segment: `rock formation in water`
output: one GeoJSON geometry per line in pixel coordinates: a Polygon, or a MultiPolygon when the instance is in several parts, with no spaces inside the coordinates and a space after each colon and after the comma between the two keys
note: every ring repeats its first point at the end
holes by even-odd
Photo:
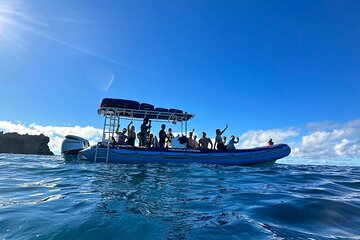
{"type": "Polygon", "coordinates": [[[50,155],[54,155],[50,150],[48,145],[50,138],[42,134],[38,135],[29,135],[27,134],[23,135],[16,133],[6,133],[0,132],[0,153],[4,153],[25,154],[31,154],[50,155]]]}

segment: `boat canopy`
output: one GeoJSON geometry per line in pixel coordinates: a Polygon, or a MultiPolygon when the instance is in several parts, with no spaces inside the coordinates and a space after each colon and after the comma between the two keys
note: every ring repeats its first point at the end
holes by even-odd
{"type": "Polygon", "coordinates": [[[181,122],[190,120],[196,116],[183,111],[178,109],[156,108],[152,105],[147,103],[140,103],[136,101],[130,100],[118,99],[108,98],[104,98],[102,101],[98,110],[98,115],[111,116],[119,116],[124,118],[135,119],[141,119],[148,118],[152,120],[163,121],[181,122]]]}

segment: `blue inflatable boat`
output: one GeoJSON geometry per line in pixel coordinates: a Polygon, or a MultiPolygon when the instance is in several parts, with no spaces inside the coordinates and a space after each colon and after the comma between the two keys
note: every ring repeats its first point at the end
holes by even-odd
{"type": "Polygon", "coordinates": [[[172,147],[168,148],[150,147],[141,146],[139,147],[124,145],[116,145],[113,140],[115,136],[116,128],[121,119],[131,120],[148,118],[153,121],[164,122],[181,123],[181,133],[187,132],[187,122],[196,116],[178,109],[156,108],[153,105],[129,100],[104,98],[97,113],[104,117],[103,137],[102,141],[91,147],[88,141],[82,138],[75,136],[67,136],[62,145],[62,155],[67,160],[73,159],[97,162],[130,163],[199,163],[229,165],[260,166],[270,166],[274,164],[276,160],[280,159],[289,155],[291,151],[290,147],[285,144],[281,144],[245,149],[226,150],[222,151],[209,149],[189,149],[187,145],[183,140],[184,137],[176,137],[171,140],[172,147]]]}

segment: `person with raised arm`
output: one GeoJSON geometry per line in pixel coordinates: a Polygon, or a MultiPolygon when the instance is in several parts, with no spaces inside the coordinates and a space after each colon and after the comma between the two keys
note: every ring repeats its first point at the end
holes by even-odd
{"type": "Polygon", "coordinates": [[[235,144],[237,144],[239,142],[239,138],[238,136],[236,142],[235,140],[235,136],[233,135],[231,135],[230,140],[227,146],[226,145],[227,150],[234,150],[236,149],[235,144]]]}
{"type": "Polygon", "coordinates": [[[216,135],[215,140],[214,149],[217,149],[222,151],[226,150],[226,147],[223,141],[223,139],[221,135],[225,132],[228,127],[227,123],[225,127],[222,131],[219,129],[216,130],[216,135]]]}
{"type": "Polygon", "coordinates": [[[196,142],[193,138],[193,135],[195,130],[193,128],[192,132],[189,132],[188,144],[188,148],[192,149],[197,148],[198,148],[198,145],[197,140],[196,142]]]}
{"type": "Polygon", "coordinates": [[[131,146],[135,146],[135,141],[136,137],[135,126],[130,126],[134,123],[133,122],[132,120],[128,125],[127,128],[128,133],[128,137],[127,144],[131,146]]]}
{"type": "Polygon", "coordinates": [[[123,128],[122,132],[119,132],[120,123],[119,125],[118,123],[117,128],[115,132],[117,135],[117,140],[116,144],[121,145],[125,145],[126,143],[127,138],[126,133],[127,129],[125,128],[123,128]]]}

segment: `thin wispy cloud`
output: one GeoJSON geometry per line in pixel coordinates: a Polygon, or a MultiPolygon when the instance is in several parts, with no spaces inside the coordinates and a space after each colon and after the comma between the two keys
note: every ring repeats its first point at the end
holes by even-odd
{"type": "Polygon", "coordinates": [[[26,26],[25,25],[17,24],[16,22],[12,22],[20,28],[26,31],[34,34],[41,37],[61,45],[72,49],[82,53],[114,64],[130,69],[135,70],[134,68],[121,62],[103,55],[97,53],[86,49],[67,42],[61,40],[57,38],[51,36],[42,32],[26,26]]]}
{"type": "Polygon", "coordinates": [[[88,19],[78,18],[56,18],[44,17],[40,17],[38,18],[44,21],[51,22],[56,22],[56,23],[60,22],[74,24],[104,24],[101,22],[88,19]]]}
{"type": "Polygon", "coordinates": [[[12,10],[12,9],[1,6],[0,7],[0,13],[3,17],[2,18],[3,21],[12,22],[13,24],[13,21],[8,21],[11,19],[16,19],[16,21],[39,26],[45,27],[49,27],[49,25],[42,21],[37,20],[29,15],[22,13],[21,12],[12,10]]]}
{"type": "Polygon", "coordinates": [[[27,34],[29,33],[59,45],[73,50],[77,52],[103,61],[109,63],[114,64],[123,68],[150,76],[155,77],[164,81],[170,81],[168,77],[151,72],[135,67],[113,58],[109,57],[94,50],[88,49],[85,47],[71,43],[71,41],[66,41],[60,37],[55,37],[56,31],[54,30],[58,24],[64,24],[69,23],[74,25],[78,23],[77,27],[81,27],[81,25],[99,23],[88,19],[80,19],[68,17],[51,18],[44,16],[40,16],[28,13],[23,1],[10,1],[0,2],[0,8],[2,12],[0,10],[0,33],[6,31],[5,37],[5,41],[0,41],[0,49],[2,53],[1,57],[3,62],[7,62],[11,60],[22,61],[24,58],[24,53],[28,53],[32,49],[29,42],[24,40],[27,34]],[[12,56],[9,57],[5,56],[8,54],[12,56]],[[1,26],[2,23],[7,26],[1,26]]]}
{"type": "Polygon", "coordinates": [[[104,90],[106,92],[107,92],[113,83],[115,78],[115,74],[111,74],[111,75],[107,84],[104,90]]]}
{"type": "MultiPolygon", "coordinates": [[[[18,31],[21,30],[38,36],[63,46],[74,50],[86,55],[112,63],[128,69],[135,70],[136,69],[115,59],[106,56],[73,44],[52,36],[45,32],[51,27],[48,23],[22,11],[18,10],[20,8],[19,4],[13,4],[13,1],[7,1],[0,3],[0,22],[6,25],[10,26],[18,31]]],[[[70,22],[75,20],[68,19],[70,22]]],[[[66,19],[60,19],[62,21],[66,19]]]]}

